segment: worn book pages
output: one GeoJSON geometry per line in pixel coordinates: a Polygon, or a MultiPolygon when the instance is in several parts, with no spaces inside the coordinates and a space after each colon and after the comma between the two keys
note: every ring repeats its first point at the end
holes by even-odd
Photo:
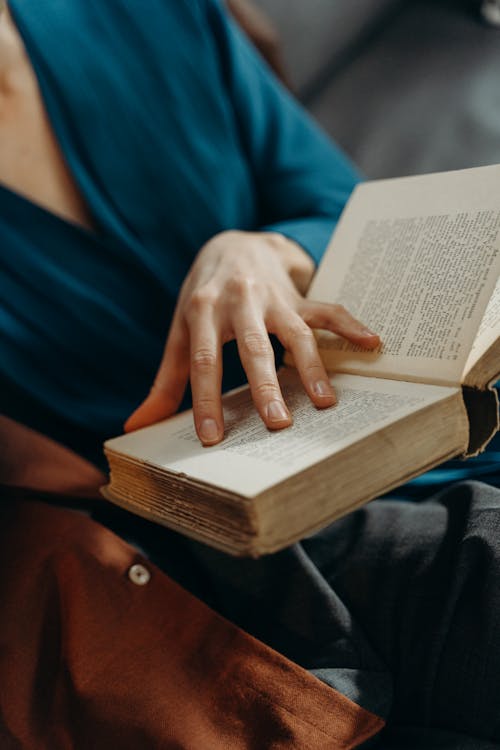
{"type": "Polygon", "coordinates": [[[380,335],[383,343],[377,352],[366,352],[327,332],[317,332],[326,366],[340,371],[451,385],[460,383],[477,332],[500,273],[500,206],[498,202],[500,165],[475,169],[367,183],[358,187],[343,214],[326,255],[309,292],[312,299],[343,304],[366,325],[380,335]]]}
{"type": "Polygon", "coordinates": [[[335,375],[332,380],[341,398],[338,407],[317,411],[307,398],[296,374],[290,369],[280,373],[281,384],[295,419],[293,427],[279,432],[267,432],[251,403],[249,387],[225,395],[223,399],[228,427],[227,439],[219,445],[203,449],[194,432],[191,413],[185,413],[160,424],[107,442],[105,448],[110,467],[110,484],[102,490],[105,497],[120,506],[232,554],[258,556],[279,550],[452,456],[461,455],[466,449],[469,437],[468,420],[461,389],[347,375],[335,375]]]}
{"type": "Polygon", "coordinates": [[[223,398],[227,435],[221,444],[208,448],[202,447],[194,430],[191,412],[181,414],[157,425],[108,441],[105,446],[106,454],[117,451],[134,459],[245,497],[253,497],[265,491],[394,422],[453,395],[458,389],[336,374],[332,379],[340,401],[336,407],[324,410],[316,409],[306,394],[295,371],[286,369],[280,372],[280,384],[295,421],[291,428],[277,432],[268,432],[256,411],[247,387],[227,395],[223,398]]]}

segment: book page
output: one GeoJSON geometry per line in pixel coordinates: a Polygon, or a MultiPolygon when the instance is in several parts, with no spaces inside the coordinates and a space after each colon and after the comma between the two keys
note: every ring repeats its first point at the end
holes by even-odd
{"type": "Polygon", "coordinates": [[[499,279],[482,320],[480,327],[464,369],[464,376],[472,369],[491,346],[497,341],[500,336],[500,281],[499,279]]]}
{"type": "Polygon", "coordinates": [[[337,374],[331,378],[339,398],[338,406],[324,410],[317,410],[306,395],[295,371],[286,368],[280,372],[280,380],[284,395],[293,415],[293,427],[277,432],[268,431],[255,410],[248,387],[227,394],[223,400],[226,423],[226,437],[221,444],[208,448],[202,448],[194,430],[191,412],[186,412],[154,426],[108,441],[105,447],[169,470],[245,496],[252,497],[393,422],[422,408],[456,393],[458,389],[337,374]]]}
{"type": "Polygon", "coordinates": [[[500,166],[365,183],[357,188],[343,215],[308,295],[312,299],[341,303],[366,325],[381,336],[382,344],[376,353],[368,353],[331,334],[319,331],[319,343],[327,365],[333,369],[420,381],[448,384],[459,383],[477,332],[500,273],[500,166]]]}

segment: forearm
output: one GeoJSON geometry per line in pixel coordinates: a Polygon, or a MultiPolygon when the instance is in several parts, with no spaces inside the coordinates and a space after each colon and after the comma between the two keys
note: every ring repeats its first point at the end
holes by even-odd
{"type": "Polygon", "coordinates": [[[259,207],[258,226],[260,230],[279,233],[296,242],[308,252],[317,264],[320,260],[344,206],[360,177],[347,157],[328,138],[294,99],[275,81],[247,41],[222,10],[218,0],[206,0],[209,8],[207,19],[214,31],[214,36],[224,69],[228,96],[231,102],[242,148],[252,172],[252,180],[259,207]]]}

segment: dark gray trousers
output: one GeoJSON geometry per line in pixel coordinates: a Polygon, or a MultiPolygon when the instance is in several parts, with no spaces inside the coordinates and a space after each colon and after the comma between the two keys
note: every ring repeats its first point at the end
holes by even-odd
{"type": "Polygon", "coordinates": [[[425,503],[378,500],[292,548],[257,561],[234,559],[166,531],[113,514],[104,520],[123,536],[133,537],[168,574],[238,625],[303,666],[364,707],[386,718],[388,723],[377,743],[392,750],[487,750],[500,747],[500,491],[485,484],[470,482],[455,485],[425,503]]]}

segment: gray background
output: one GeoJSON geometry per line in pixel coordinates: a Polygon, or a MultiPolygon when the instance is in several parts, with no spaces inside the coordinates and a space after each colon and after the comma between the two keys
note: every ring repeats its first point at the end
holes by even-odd
{"type": "Polygon", "coordinates": [[[369,177],[383,177],[468,167],[500,162],[500,30],[483,23],[479,11],[480,2],[469,0],[255,0],[274,21],[280,34],[295,91],[331,136],[335,138],[369,177]]]}

